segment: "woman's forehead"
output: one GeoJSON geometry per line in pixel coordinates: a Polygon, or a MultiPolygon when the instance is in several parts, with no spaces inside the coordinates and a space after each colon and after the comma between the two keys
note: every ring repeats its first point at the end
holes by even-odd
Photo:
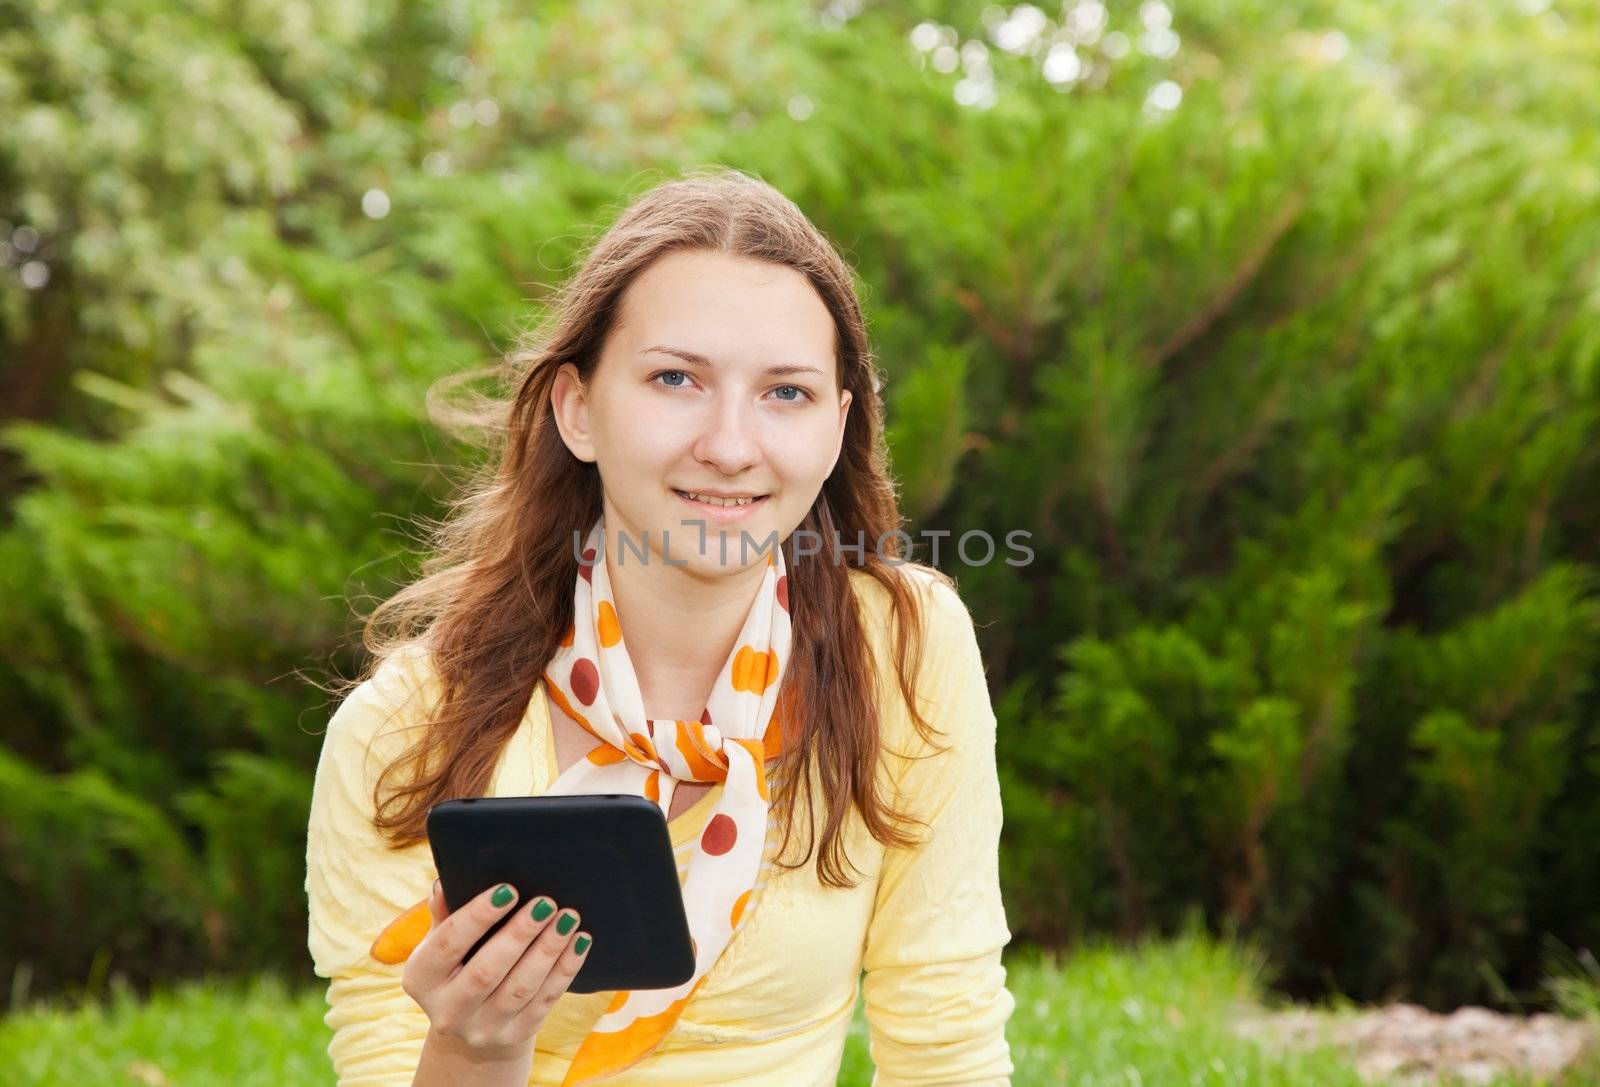
{"type": "Polygon", "coordinates": [[[836,328],[830,312],[805,276],[787,267],[717,254],[671,254],[646,270],[624,294],[606,352],[635,364],[677,362],[712,373],[729,368],[763,374],[787,366],[795,376],[809,369],[831,377],[835,371],[836,328]]]}

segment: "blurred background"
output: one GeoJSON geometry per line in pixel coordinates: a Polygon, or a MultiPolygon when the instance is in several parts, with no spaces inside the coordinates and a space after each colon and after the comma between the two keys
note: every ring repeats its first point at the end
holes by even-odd
{"type": "MultiPolygon", "coordinates": [[[[22,1068],[79,1027],[42,1011],[118,998],[132,1039],[157,998],[198,1001],[156,1013],[224,1036],[256,1015],[285,1035],[250,1066],[326,1075],[320,987],[305,952],[304,837],[312,773],[332,703],[309,679],[357,671],[357,613],[416,573],[414,517],[442,515],[456,468],[475,455],[428,423],[422,394],[435,377],[494,361],[630,196],[687,168],[720,161],[762,176],[797,202],[854,265],[880,363],[908,531],[950,530],[939,558],[974,612],[993,687],[1006,818],[1002,869],[1014,947],[1016,1082],[1102,1082],[1073,1031],[1130,1039],[1103,1082],[1279,1082],[1187,1075],[1137,1006],[1142,978],[1211,978],[1179,1002],[1192,1018],[1240,985],[1260,998],[1593,1013],[1600,1004],[1600,418],[1600,6],[1559,0],[1066,0],[1056,5],[831,0],[504,3],[494,0],[0,0],[0,984],[10,987],[0,1057],[22,1068]],[[964,563],[950,541],[972,530],[1031,532],[1032,564],[964,563]],[[219,993],[236,982],[268,986],[219,1017],[219,993]]],[[[171,1076],[129,1040],[100,1067],[109,1083],[171,1076]]]]}

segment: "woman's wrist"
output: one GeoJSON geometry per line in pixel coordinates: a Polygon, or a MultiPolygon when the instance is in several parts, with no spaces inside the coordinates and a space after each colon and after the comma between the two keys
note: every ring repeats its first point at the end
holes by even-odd
{"type": "Polygon", "coordinates": [[[530,1073],[534,1046],[531,1040],[523,1045],[489,1049],[469,1046],[459,1039],[430,1030],[427,1034],[413,1087],[424,1087],[428,1085],[465,1082],[460,1076],[470,1074],[472,1083],[481,1087],[498,1087],[503,1084],[521,1087],[526,1084],[530,1073]]]}

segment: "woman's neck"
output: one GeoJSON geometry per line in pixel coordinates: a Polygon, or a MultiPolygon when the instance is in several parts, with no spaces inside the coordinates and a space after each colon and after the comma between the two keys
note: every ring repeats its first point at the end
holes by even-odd
{"type": "Polygon", "coordinates": [[[659,562],[642,563],[625,559],[620,566],[612,562],[614,552],[608,546],[605,560],[625,645],[639,683],[647,715],[654,719],[697,719],[748,615],[768,568],[764,561],[714,580],[698,577],[686,568],[659,562]]]}

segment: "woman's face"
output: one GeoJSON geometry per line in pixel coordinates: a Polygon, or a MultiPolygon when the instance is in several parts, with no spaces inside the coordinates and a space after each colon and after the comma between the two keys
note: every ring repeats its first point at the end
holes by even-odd
{"type": "Polygon", "coordinates": [[[619,561],[669,562],[711,576],[765,563],[772,545],[784,541],[804,519],[840,454],[851,393],[837,388],[834,322],[805,276],[785,266],[705,251],[679,251],[661,258],[638,276],[622,298],[617,326],[610,333],[587,390],[572,363],[560,368],[551,397],[560,434],[575,457],[596,463],[602,480],[609,548],[624,531],[635,550],[621,553],[619,561]],[[719,510],[683,495],[761,496],[743,510],[719,510]]]}

